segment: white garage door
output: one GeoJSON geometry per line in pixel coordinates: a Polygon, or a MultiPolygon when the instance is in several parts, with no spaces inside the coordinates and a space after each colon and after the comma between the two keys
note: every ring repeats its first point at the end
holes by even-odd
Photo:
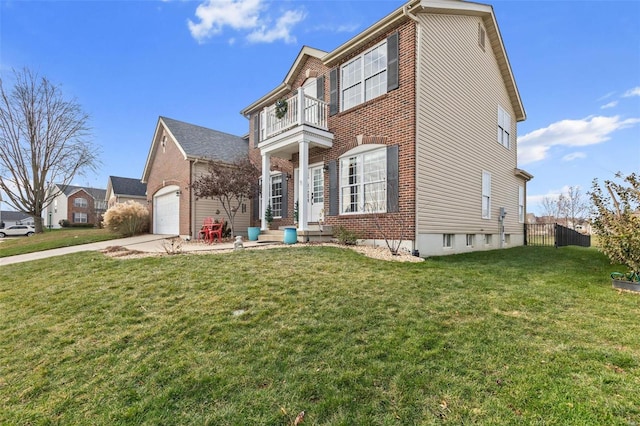
{"type": "Polygon", "coordinates": [[[175,192],[170,192],[170,193],[154,197],[154,234],[158,234],[179,235],[179,197],[176,196],[175,192]]]}

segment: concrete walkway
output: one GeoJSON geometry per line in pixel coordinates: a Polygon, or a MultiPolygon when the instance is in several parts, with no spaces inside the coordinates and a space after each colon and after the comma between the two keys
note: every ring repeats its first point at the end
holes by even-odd
{"type": "MultiPolygon", "coordinates": [[[[62,248],[0,258],[0,266],[11,264],[24,262],[86,251],[96,251],[103,250],[108,247],[119,246],[132,250],[153,253],[166,253],[165,240],[175,236],[169,235],[162,235],[147,234],[136,236],[62,248]]],[[[207,251],[211,251],[229,249],[233,249],[233,242],[213,244],[208,244],[201,242],[184,242],[181,248],[182,252],[207,251]]],[[[244,247],[250,247],[259,245],[258,241],[243,241],[244,247]]]]}

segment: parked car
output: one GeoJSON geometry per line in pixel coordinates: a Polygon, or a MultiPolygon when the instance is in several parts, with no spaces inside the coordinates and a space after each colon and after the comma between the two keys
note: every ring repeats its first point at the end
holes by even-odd
{"type": "Polygon", "coordinates": [[[35,227],[28,225],[14,225],[0,230],[0,238],[4,238],[6,236],[32,236],[35,232],[35,227]]]}

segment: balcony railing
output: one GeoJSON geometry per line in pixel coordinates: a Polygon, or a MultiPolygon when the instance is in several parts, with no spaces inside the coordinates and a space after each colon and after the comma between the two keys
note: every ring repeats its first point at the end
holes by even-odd
{"type": "Polygon", "coordinates": [[[265,132],[265,138],[268,138],[297,126],[305,124],[324,130],[328,130],[327,122],[328,110],[328,103],[309,96],[305,94],[301,87],[297,94],[287,99],[287,111],[281,119],[276,116],[276,108],[275,104],[265,108],[266,121],[265,132]]]}

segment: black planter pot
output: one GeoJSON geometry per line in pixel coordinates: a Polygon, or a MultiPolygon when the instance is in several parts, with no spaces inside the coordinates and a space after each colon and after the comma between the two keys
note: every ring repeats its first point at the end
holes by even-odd
{"type": "Polygon", "coordinates": [[[612,279],[612,284],[613,288],[631,291],[640,292],[640,283],[628,281],[624,280],[612,279]]]}

